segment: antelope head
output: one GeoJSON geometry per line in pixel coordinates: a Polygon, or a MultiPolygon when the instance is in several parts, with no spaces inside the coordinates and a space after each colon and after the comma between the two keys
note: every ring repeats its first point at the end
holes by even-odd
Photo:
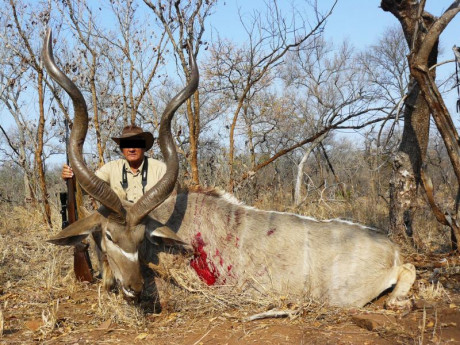
{"type": "Polygon", "coordinates": [[[190,56],[191,75],[189,83],[167,104],[161,119],[159,133],[159,144],[167,167],[166,172],[162,179],[142,196],[135,204],[120,200],[116,193],[103,181],[87,168],[82,156],[82,150],[88,127],[88,116],[86,103],[80,91],[75,85],[55,64],[52,49],[52,31],[48,30],[45,37],[42,53],[42,57],[45,67],[52,79],[56,81],[66,92],[72,100],[74,109],[74,119],[68,148],[69,160],[78,181],[86,192],[100,202],[102,206],[90,216],[81,219],[70,225],[48,241],[54,244],[63,245],[73,245],[78,243],[92,232],[101,231],[101,248],[106,257],[115,278],[119,283],[124,294],[129,299],[137,298],[142,290],[143,284],[138,253],[140,244],[145,237],[152,241],[156,237],[168,238],[181,243],[180,238],[170,229],[160,224],[153,226],[146,226],[153,221],[147,215],[164,201],[173,191],[178,176],[179,162],[171,131],[171,122],[175,112],[196,90],[198,86],[199,77],[197,64],[190,48],[190,56]]]}

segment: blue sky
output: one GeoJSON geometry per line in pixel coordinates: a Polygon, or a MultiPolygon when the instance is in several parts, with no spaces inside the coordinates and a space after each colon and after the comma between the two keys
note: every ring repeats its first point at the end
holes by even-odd
{"type": "MultiPolygon", "coordinates": [[[[356,50],[364,50],[369,46],[377,43],[388,27],[401,27],[398,21],[390,12],[384,12],[380,7],[380,0],[339,0],[332,14],[327,21],[325,32],[326,38],[338,46],[345,40],[349,41],[356,50]]],[[[247,15],[253,11],[264,7],[265,2],[270,0],[225,0],[218,5],[215,12],[210,19],[213,30],[223,36],[232,40],[239,41],[245,38],[246,34],[242,31],[238,13],[238,8],[243,15],[247,15]]],[[[440,52],[438,62],[453,59],[452,47],[455,45],[460,46],[460,13],[452,21],[443,32],[441,36],[440,52]]],[[[440,16],[454,0],[427,0],[426,10],[436,16],[440,16]]],[[[307,0],[278,0],[279,5],[283,12],[289,13],[293,3],[297,10],[306,12],[310,11],[307,0]]],[[[456,91],[452,90],[446,98],[446,104],[452,116],[456,117],[455,104],[457,97],[456,91]]],[[[447,76],[454,72],[455,68],[453,62],[437,68],[437,73],[439,77],[447,76]]],[[[324,13],[331,5],[334,0],[318,0],[319,7],[324,13]]]]}
{"type": "MultiPolygon", "coordinates": [[[[400,25],[391,13],[383,11],[380,7],[380,0],[339,0],[326,26],[326,37],[339,44],[347,38],[359,50],[377,42],[387,27],[400,25]]],[[[264,5],[265,0],[224,0],[217,7],[211,19],[211,26],[223,36],[236,40],[240,37],[244,37],[244,33],[239,29],[240,25],[238,14],[238,7],[244,15],[256,9],[261,9],[264,5]]],[[[452,58],[451,48],[455,44],[460,46],[460,14],[449,25],[441,37],[442,43],[452,58]]],[[[453,0],[427,0],[426,10],[439,17],[447,7],[451,4],[453,0]]],[[[295,3],[297,9],[304,8],[308,10],[305,0],[278,0],[280,7],[287,12],[291,9],[291,4],[295,3]]],[[[324,11],[332,4],[333,0],[319,0],[320,8],[324,11]]]]}

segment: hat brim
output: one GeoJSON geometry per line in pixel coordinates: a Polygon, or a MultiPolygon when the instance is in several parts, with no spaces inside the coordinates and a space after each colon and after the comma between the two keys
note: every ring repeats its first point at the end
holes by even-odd
{"type": "Polygon", "coordinates": [[[145,140],[146,147],[145,149],[146,151],[150,149],[153,145],[154,141],[154,139],[153,135],[149,132],[144,132],[142,133],[136,134],[123,136],[119,137],[112,137],[111,139],[118,145],[120,145],[120,141],[126,139],[141,139],[145,140]]]}

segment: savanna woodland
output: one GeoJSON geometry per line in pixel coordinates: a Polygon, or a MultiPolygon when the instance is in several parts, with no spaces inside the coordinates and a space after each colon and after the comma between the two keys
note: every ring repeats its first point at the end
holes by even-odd
{"type": "MultiPolygon", "coordinates": [[[[249,8],[224,0],[0,0],[0,344],[85,344],[89,343],[226,344],[460,344],[460,140],[458,132],[460,48],[444,43],[441,35],[460,11],[460,0],[376,0],[371,3],[389,23],[371,45],[357,49],[351,37],[342,42],[326,34],[343,0],[301,1],[264,0],[249,8]],[[302,301],[266,294],[250,298],[235,286],[210,285],[179,270],[164,271],[156,279],[160,297],[160,308],[126,302],[118,291],[104,291],[99,280],[101,272],[92,240],[87,238],[94,277],[90,283],[77,280],[73,268],[74,247],[55,246],[45,241],[62,229],[61,194],[67,186],[60,176],[66,157],[66,139],[73,126],[73,102],[45,70],[41,54],[46,28],[52,28],[55,63],[81,90],[89,109],[89,128],[82,155],[92,171],[121,155],[112,139],[125,125],[136,124],[158,136],[161,116],[167,103],[190,79],[189,54],[195,56],[201,77],[198,90],[177,111],[171,126],[180,165],[178,181],[182,188],[223,190],[247,205],[259,209],[293,213],[322,220],[339,218],[377,228],[399,246],[406,260],[417,268],[416,280],[409,293],[410,305],[402,309],[386,309],[381,297],[361,308],[337,308],[306,297],[302,301]],[[216,21],[225,13],[237,19],[227,30],[217,29],[216,21]],[[436,2],[438,10],[428,10],[436,2]]],[[[77,217],[82,219],[98,205],[76,184],[77,217]]],[[[161,160],[162,156],[156,140],[148,155],[161,160]]],[[[356,9],[354,15],[356,23],[367,15],[356,9]]]]}

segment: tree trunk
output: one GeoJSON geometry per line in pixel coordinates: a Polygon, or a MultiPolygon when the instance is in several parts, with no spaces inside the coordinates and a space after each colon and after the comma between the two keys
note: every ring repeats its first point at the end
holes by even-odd
{"type": "Polygon", "coordinates": [[[229,155],[228,159],[229,173],[229,180],[227,186],[227,191],[231,193],[234,191],[235,176],[234,175],[234,168],[235,134],[238,117],[240,112],[243,107],[243,103],[245,100],[246,96],[249,92],[250,86],[245,88],[242,96],[240,98],[236,109],[233,115],[232,123],[230,127],[229,138],[229,155]]]}
{"type": "Polygon", "coordinates": [[[38,80],[39,106],[39,119],[37,137],[37,146],[35,152],[35,156],[37,173],[39,178],[39,185],[40,187],[43,210],[43,214],[44,220],[50,227],[51,224],[51,210],[50,205],[48,199],[48,195],[45,176],[44,169],[44,165],[42,160],[43,148],[44,129],[45,123],[44,108],[43,85],[43,72],[38,70],[38,80]]]}
{"type": "Polygon", "coordinates": [[[304,166],[307,161],[307,160],[311,153],[319,144],[326,137],[327,133],[325,133],[313,141],[309,147],[306,150],[297,168],[297,174],[295,186],[294,196],[294,200],[295,206],[299,206],[302,202],[301,187],[302,187],[303,175],[304,166]]]}
{"type": "Polygon", "coordinates": [[[102,141],[101,136],[98,107],[97,91],[96,90],[95,74],[96,64],[97,66],[96,56],[93,54],[91,70],[90,86],[92,98],[93,108],[93,114],[94,116],[93,121],[96,133],[96,138],[98,154],[98,165],[100,169],[105,163],[104,158],[104,154],[105,146],[102,141]]]}
{"type": "MultiPolygon", "coordinates": [[[[423,60],[419,61],[416,56],[411,64],[411,72],[418,81],[421,86],[421,90],[432,112],[434,120],[443,140],[451,163],[458,182],[460,183],[460,153],[459,136],[441,95],[431,74],[423,63],[423,60]]],[[[438,221],[445,225],[449,225],[451,229],[452,247],[454,250],[458,250],[458,245],[460,242],[460,232],[458,223],[458,219],[452,218],[449,213],[444,212],[441,217],[437,216],[438,221]],[[449,222],[446,218],[450,218],[449,222]]],[[[431,205],[434,212],[437,207],[436,205],[431,205]]],[[[431,192],[426,190],[427,194],[431,192]]]]}
{"type": "Polygon", "coordinates": [[[19,119],[15,116],[14,116],[19,129],[18,133],[19,139],[19,145],[18,150],[19,154],[18,161],[19,165],[23,170],[24,195],[24,202],[32,204],[35,208],[36,204],[36,199],[34,193],[32,192],[31,179],[33,172],[31,172],[30,167],[27,161],[26,154],[26,150],[25,146],[26,146],[25,134],[23,128],[21,128],[19,119]]]}
{"type": "Polygon", "coordinates": [[[417,211],[416,204],[417,194],[421,180],[420,174],[422,165],[426,156],[429,134],[430,111],[426,102],[422,96],[418,84],[413,80],[411,84],[412,90],[405,103],[404,120],[404,126],[402,140],[397,154],[393,159],[393,167],[392,176],[390,180],[390,227],[389,232],[396,239],[405,242],[410,242],[413,235],[413,222],[417,211]]]}
{"type": "Polygon", "coordinates": [[[249,108],[247,104],[243,107],[243,116],[245,120],[246,128],[246,132],[249,149],[250,158],[251,166],[251,170],[255,168],[256,163],[256,159],[254,143],[254,133],[251,124],[250,120],[248,118],[249,113],[248,115],[249,108]]]}
{"type": "Polygon", "coordinates": [[[190,155],[189,159],[191,170],[192,185],[200,185],[199,179],[198,158],[198,148],[200,128],[199,103],[199,91],[196,91],[192,99],[187,100],[187,111],[189,128],[190,146],[190,155]]]}
{"type": "MultiPolygon", "coordinates": [[[[393,159],[393,170],[390,182],[390,234],[397,240],[407,243],[412,242],[414,217],[416,213],[416,202],[418,187],[421,182],[420,171],[426,155],[429,136],[430,110],[424,98],[421,94],[420,88],[415,79],[411,75],[411,80],[408,86],[410,92],[405,102],[404,117],[404,126],[402,140],[397,154],[393,159]]],[[[382,10],[391,12],[400,22],[411,53],[419,48],[425,38],[428,29],[433,23],[435,19],[431,14],[422,11],[419,2],[386,0],[382,0],[381,4],[382,10]]],[[[438,52],[438,44],[436,43],[431,50],[429,60],[429,66],[436,64],[438,52]]]]}
{"type": "Polygon", "coordinates": [[[412,238],[413,232],[412,223],[417,192],[416,179],[412,167],[409,155],[399,150],[393,159],[393,169],[390,181],[390,224],[389,233],[393,239],[400,243],[407,243],[412,238]]]}

